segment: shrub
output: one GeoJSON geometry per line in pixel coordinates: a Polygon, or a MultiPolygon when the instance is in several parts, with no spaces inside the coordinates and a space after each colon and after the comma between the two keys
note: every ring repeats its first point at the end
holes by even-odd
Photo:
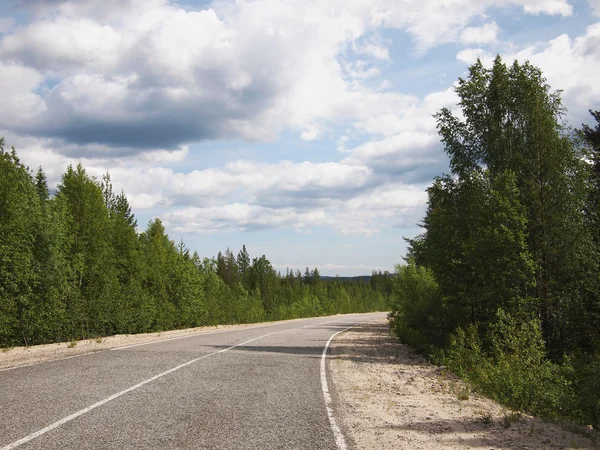
{"type": "Polygon", "coordinates": [[[443,308],[442,299],[439,287],[432,273],[428,268],[416,266],[412,260],[408,264],[396,266],[396,274],[393,281],[393,292],[395,299],[389,318],[392,332],[402,341],[422,351],[429,352],[436,346],[442,345],[443,339],[443,329],[441,319],[443,315],[443,308]]]}
{"type": "Polygon", "coordinates": [[[546,357],[539,321],[535,319],[518,319],[498,309],[497,320],[490,326],[492,348],[487,351],[483,350],[477,327],[470,325],[466,331],[459,328],[453,336],[447,349],[441,353],[440,362],[445,364],[458,375],[465,378],[486,395],[508,406],[544,417],[575,419],[576,399],[572,385],[573,370],[568,361],[560,365],[551,362],[546,357]]]}

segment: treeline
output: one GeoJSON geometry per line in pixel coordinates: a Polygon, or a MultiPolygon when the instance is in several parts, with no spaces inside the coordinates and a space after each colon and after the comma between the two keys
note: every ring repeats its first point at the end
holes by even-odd
{"type": "Polygon", "coordinates": [[[373,289],[370,283],[342,283],[335,280],[321,281],[317,269],[301,274],[288,272],[283,276],[276,272],[265,256],[251,259],[244,245],[236,258],[229,250],[215,259],[201,258],[181,242],[177,244],[170,240],[160,220],[154,219],[140,235],[136,231],[137,223],[124,193],[115,194],[108,174],[101,182],[89,176],[81,165],[68,167],[54,195],[50,194],[46,177],[40,168],[34,176],[20,161],[14,149],[6,152],[0,139],[0,346],[28,345],[126,333],[148,332],[195,326],[259,321],[388,309],[389,289],[373,289]]]}
{"type": "Polygon", "coordinates": [[[551,90],[539,70],[528,63],[506,66],[499,56],[489,70],[479,61],[470,68],[466,79],[460,79],[456,88],[462,115],[458,117],[445,108],[436,115],[438,130],[450,162],[451,174],[437,177],[428,191],[428,209],[422,223],[425,232],[411,241],[406,264],[398,266],[394,284],[397,300],[390,321],[399,338],[417,347],[465,378],[484,393],[513,407],[544,416],[600,426],[600,112],[592,113],[599,125],[574,131],[563,122],[564,112],[559,93],[551,90]]]}

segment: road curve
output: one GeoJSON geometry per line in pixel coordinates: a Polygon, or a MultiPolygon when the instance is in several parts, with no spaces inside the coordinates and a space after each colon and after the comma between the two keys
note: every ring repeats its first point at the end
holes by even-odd
{"type": "Polygon", "coordinates": [[[117,349],[0,372],[0,449],[126,449],[173,448],[272,449],[277,448],[330,449],[343,448],[343,437],[335,428],[335,405],[328,409],[327,378],[321,378],[321,363],[327,343],[334,334],[358,324],[385,317],[385,313],[323,317],[193,336],[117,349]]]}

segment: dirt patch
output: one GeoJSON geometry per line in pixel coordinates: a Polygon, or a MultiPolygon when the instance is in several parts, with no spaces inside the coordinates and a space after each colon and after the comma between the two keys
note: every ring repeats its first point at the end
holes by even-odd
{"type": "Polygon", "coordinates": [[[387,321],[383,320],[355,328],[338,336],[332,346],[331,374],[337,400],[336,415],[340,420],[351,448],[363,449],[537,449],[600,448],[600,435],[578,427],[545,422],[530,416],[516,413],[472,392],[455,376],[436,366],[430,364],[410,348],[390,337],[387,321]]]}

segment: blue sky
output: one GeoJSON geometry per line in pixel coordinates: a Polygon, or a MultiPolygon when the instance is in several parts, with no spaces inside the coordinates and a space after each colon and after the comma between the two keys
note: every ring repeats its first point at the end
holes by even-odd
{"type": "Polygon", "coordinates": [[[452,85],[479,56],[488,65],[499,52],[506,61],[527,59],[542,69],[553,89],[562,89],[569,123],[576,126],[589,121],[587,109],[600,109],[600,0],[385,0],[327,1],[223,0],[208,2],[153,0],[28,1],[0,2],[0,92],[5,107],[0,112],[0,133],[30,167],[42,166],[55,186],[68,164],[80,162],[97,178],[109,170],[116,189],[125,190],[142,230],[151,218],[161,217],[171,238],[209,257],[228,247],[237,252],[244,243],[253,257],[265,254],[279,270],[319,267],[324,275],[361,275],[376,269],[392,270],[406,252],[404,237],[415,237],[426,206],[426,189],[433,177],[449,169],[431,116],[442,107],[457,108],[452,85]]]}

